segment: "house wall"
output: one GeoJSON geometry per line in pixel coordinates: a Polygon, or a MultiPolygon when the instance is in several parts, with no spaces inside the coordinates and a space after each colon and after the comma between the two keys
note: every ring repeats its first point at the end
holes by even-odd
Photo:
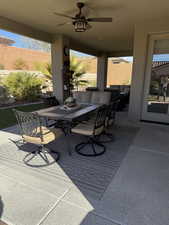
{"type": "MultiPolygon", "coordinates": [[[[107,86],[114,85],[124,85],[129,84],[131,83],[132,69],[132,64],[130,61],[129,63],[125,62],[121,62],[117,64],[113,63],[111,59],[108,60],[107,80],[107,86]]],[[[91,80],[90,77],[91,76],[94,81],[95,78],[95,80],[97,79],[96,74],[97,76],[97,58],[93,57],[89,58],[82,58],[81,61],[86,64],[87,72],[87,73],[85,76],[86,79],[91,80]],[[91,75],[92,73],[92,77],[91,75]],[[95,73],[95,77],[94,75],[95,73]],[[88,78],[87,76],[88,74],[88,78]]]]}
{"type": "Polygon", "coordinates": [[[108,69],[107,82],[107,86],[114,85],[130,85],[131,81],[132,71],[132,63],[120,62],[122,63],[116,64],[112,63],[111,60],[109,60],[108,65],[108,69]]]}
{"type": "Polygon", "coordinates": [[[166,20],[160,21],[160,20],[147,23],[138,23],[135,25],[134,40],[134,49],[133,58],[134,56],[133,65],[132,79],[131,88],[130,98],[129,113],[129,119],[135,121],[139,121],[141,118],[142,120],[141,116],[143,101],[144,85],[145,77],[145,73],[147,58],[148,40],[150,35],[153,34],[158,34],[169,33],[169,23],[167,18],[166,20]]]}

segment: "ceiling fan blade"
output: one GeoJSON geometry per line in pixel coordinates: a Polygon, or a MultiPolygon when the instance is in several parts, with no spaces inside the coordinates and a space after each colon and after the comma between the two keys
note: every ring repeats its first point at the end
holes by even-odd
{"type": "Polygon", "coordinates": [[[111,18],[88,18],[87,21],[90,22],[111,22],[114,20],[111,18]]]}
{"type": "Polygon", "coordinates": [[[75,19],[75,18],[61,13],[54,12],[55,15],[68,18],[71,19],[75,19]]]}
{"type": "Polygon", "coordinates": [[[71,22],[66,22],[68,23],[61,23],[56,25],[57,27],[61,27],[62,26],[72,24],[71,22]]]}

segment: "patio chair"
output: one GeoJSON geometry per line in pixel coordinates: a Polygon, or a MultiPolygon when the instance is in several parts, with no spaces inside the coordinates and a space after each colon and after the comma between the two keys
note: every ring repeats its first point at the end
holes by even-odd
{"type": "Polygon", "coordinates": [[[91,99],[92,92],[90,91],[77,91],[73,93],[73,97],[76,99],[77,103],[90,103],[91,99]]]}
{"type": "MultiPolygon", "coordinates": [[[[107,110],[105,122],[105,128],[103,132],[102,133],[102,137],[105,137],[106,137],[106,141],[105,138],[104,138],[104,140],[99,139],[101,143],[106,143],[114,141],[114,136],[113,134],[109,132],[109,128],[113,126],[115,122],[116,116],[116,114],[120,100],[117,100],[113,102],[107,106],[107,110]]],[[[89,120],[85,121],[85,123],[89,123],[87,124],[93,123],[94,119],[95,121],[95,117],[96,116],[92,115],[89,120]]]]}
{"type": "Polygon", "coordinates": [[[112,126],[115,122],[116,116],[116,114],[120,100],[119,99],[111,103],[108,107],[106,119],[106,123],[105,126],[108,127],[112,126]]]}
{"type": "Polygon", "coordinates": [[[105,123],[105,128],[103,133],[102,136],[106,136],[107,138],[108,139],[101,142],[103,143],[107,143],[113,141],[114,141],[114,136],[113,134],[109,132],[109,128],[113,126],[115,122],[116,116],[116,114],[120,100],[116,100],[107,107],[107,113],[105,123]]]}
{"type": "Polygon", "coordinates": [[[88,139],[86,142],[82,142],[76,145],[75,147],[75,151],[79,154],[85,156],[92,157],[101,155],[105,153],[106,149],[106,148],[99,140],[100,135],[101,135],[105,128],[105,123],[107,111],[107,107],[103,106],[97,111],[97,113],[95,119],[89,123],[81,123],[76,126],[73,128],[72,129],[72,133],[74,133],[84,135],[88,137],[88,139]],[[90,146],[91,149],[90,150],[85,147],[90,146]],[[89,152],[85,151],[88,150],[89,152]],[[92,153],[91,151],[92,149],[92,153]]]}
{"type": "Polygon", "coordinates": [[[102,92],[98,91],[93,91],[92,94],[91,100],[91,104],[104,104],[109,105],[111,100],[111,92],[107,92],[101,91],[102,92]]]}
{"type": "Polygon", "coordinates": [[[55,140],[59,137],[60,137],[62,133],[60,129],[50,128],[43,126],[43,118],[39,117],[37,113],[24,112],[14,109],[15,117],[16,115],[17,120],[24,143],[30,143],[34,144],[38,146],[38,149],[33,152],[28,153],[23,160],[25,164],[31,166],[30,161],[37,156],[39,156],[45,161],[46,165],[49,165],[55,163],[59,158],[59,153],[48,148],[46,145],[51,142],[55,140]],[[48,160],[49,156],[48,154],[50,154],[52,159],[48,160]]]}

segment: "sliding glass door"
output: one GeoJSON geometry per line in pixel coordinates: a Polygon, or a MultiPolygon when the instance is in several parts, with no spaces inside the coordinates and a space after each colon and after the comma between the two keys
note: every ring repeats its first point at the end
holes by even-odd
{"type": "Polygon", "coordinates": [[[143,120],[159,122],[165,123],[169,123],[169,34],[164,34],[166,35],[152,35],[149,40],[148,51],[147,63],[146,68],[145,79],[144,92],[143,101],[142,116],[141,114],[142,120],[143,120]]]}

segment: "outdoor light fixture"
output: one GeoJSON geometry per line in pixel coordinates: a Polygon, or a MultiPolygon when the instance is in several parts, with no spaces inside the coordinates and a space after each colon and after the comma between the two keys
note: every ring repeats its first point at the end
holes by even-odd
{"type": "Polygon", "coordinates": [[[87,23],[84,19],[80,19],[73,22],[73,23],[75,31],[76,32],[85,32],[87,28],[87,23]]]}
{"type": "MultiPolygon", "coordinates": [[[[78,0],[77,4],[78,12],[75,16],[66,15],[62,13],[58,12],[54,12],[55,15],[60,16],[66,18],[68,18],[73,22],[71,23],[72,25],[73,23],[75,32],[84,32],[93,27],[89,24],[93,22],[95,23],[98,22],[100,23],[101,22],[112,22],[112,18],[110,17],[103,17],[89,18],[85,17],[82,11],[82,9],[86,6],[84,2],[79,2],[78,0]]],[[[59,27],[64,25],[68,24],[66,21],[65,23],[59,24],[58,25],[59,27]]]]}

